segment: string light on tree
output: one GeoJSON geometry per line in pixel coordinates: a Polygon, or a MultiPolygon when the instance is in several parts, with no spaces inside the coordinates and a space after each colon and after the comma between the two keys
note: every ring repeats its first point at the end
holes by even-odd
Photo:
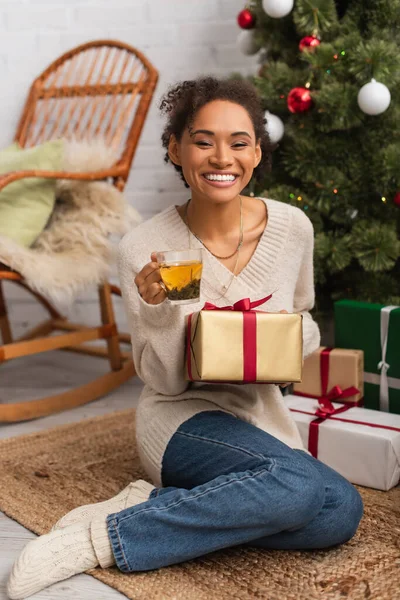
{"type": "Polygon", "coordinates": [[[300,51],[302,52],[305,50],[312,51],[316,50],[314,49],[319,46],[321,42],[320,41],[316,36],[305,36],[300,40],[299,47],[300,51]]]}
{"type": "Polygon", "coordinates": [[[369,83],[365,84],[359,91],[357,100],[360,108],[363,112],[369,115],[379,115],[386,111],[390,104],[391,96],[389,89],[383,84],[373,79],[369,83]]]}
{"type": "MultiPolygon", "coordinates": [[[[294,194],[296,193],[291,192],[289,195],[290,200],[295,200],[299,202],[302,202],[303,200],[303,196],[299,195],[294,194]]],[[[307,205],[306,210],[308,207],[307,205]]]]}
{"type": "Polygon", "coordinates": [[[237,21],[240,28],[247,30],[248,29],[252,29],[255,27],[256,23],[256,19],[254,14],[247,8],[246,8],[240,12],[237,17],[237,21]]]}
{"type": "Polygon", "coordinates": [[[284,125],[281,119],[277,116],[273,114],[268,111],[266,111],[264,115],[267,121],[266,125],[266,129],[269,135],[270,139],[272,143],[276,143],[280,141],[284,134],[284,125]]]}
{"type": "Polygon", "coordinates": [[[266,14],[272,18],[281,18],[286,16],[293,10],[294,0],[262,0],[262,7],[266,14]]]}
{"type": "Polygon", "coordinates": [[[237,44],[242,53],[246,55],[254,55],[261,49],[255,40],[255,39],[253,30],[242,30],[239,34],[237,40],[237,44]]]}
{"type": "Polygon", "coordinates": [[[400,191],[398,191],[395,195],[393,199],[393,203],[398,207],[400,208],[400,191]]]}
{"type": "Polygon", "coordinates": [[[313,101],[310,93],[308,89],[304,87],[296,87],[291,90],[288,95],[287,100],[287,105],[290,112],[295,113],[301,113],[310,110],[313,105],[313,101]]]}

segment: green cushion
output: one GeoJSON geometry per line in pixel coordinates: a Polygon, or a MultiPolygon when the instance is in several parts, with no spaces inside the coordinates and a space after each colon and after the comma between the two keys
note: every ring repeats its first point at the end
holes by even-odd
{"type": "MultiPolygon", "coordinates": [[[[8,185],[0,191],[0,234],[8,237],[20,244],[27,247],[31,246],[45,227],[54,207],[56,179],[24,178],[8,185]]],[[[0,174],[5,174],[12,171],[29,170],[62,170],[64,153],[64,140],[55,140],[27,149],[22,149],[15,143],[0,152],[0,174]]]]}
{"type": "Polygon", "coordinates": [[[22,149],[18,142],[14,142],[9,146],[2,150],[0,152],[5,152],[5,153],[9,152],[13,152],[18,151],[16,150],[22,151],[22,149]]]}

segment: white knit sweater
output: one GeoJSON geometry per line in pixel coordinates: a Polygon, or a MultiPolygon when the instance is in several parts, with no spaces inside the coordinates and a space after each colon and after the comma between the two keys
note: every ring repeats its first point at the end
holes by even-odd
{"type": "MultiPolygon", "coordinates": [[[[124,237],[119,246],[118,264],[123,298],[129,322],[136,371],[145,384],[139,400],[136,416],[136,434],[139,456],[146,471],[156,486],[162,486],[161,476],[162,460],[167,444],[180,425],[198,412],[212,410],[223,410],[257,426],[294,448],[304,448],[291,414],[284,404],[279,386],[250,384],[246,385],[190,383],[184,379],[185,315],[200,310],[206,301],[212,301],[223,293],[223,286],[229,286],[232,273],[206,249],[203,253],[203,269],[200,303],[185,305],[174,305],[167,300],[158,305],[148,305],[139,295],[134,280],[136,275],[150,259],[151,252],[172,249],[185,249],[189,247],[189,234],[191,247],[202,247],[200,243],[188,230],[175,207],[171,206],[151,219],[138,226],[124,237]]],[[[318,348],[320,341],[319,329],[308,312],[314,305],[313,262],[313,227],[307,216],[300,209],[267,198],[268,223],[255,251],[248,264],[234,279],[224,298],[215,303],[221,306],[231,305],[245,296],[255,300],[277,290],[268,304],[259,308],[270,312],[284,310],[303,314],[303,338],[304,357],[318,348]]]]}

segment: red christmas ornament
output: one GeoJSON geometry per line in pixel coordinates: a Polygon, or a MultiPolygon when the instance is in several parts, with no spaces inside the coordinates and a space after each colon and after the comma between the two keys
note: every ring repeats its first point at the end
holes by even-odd
{"type": "Polygon", "coordinates": [[[300,51],[304,51],[304,49],[312,50],[318,46],[319,46],[321,42],[320,41],[317,37],[313,36],[306,36],[300,40],[299,47],[300,51]]]}
{"type": "Polygon", "coordinates": [[[256,20],[254,15],[252,14],[250,10],[246,9],[244,9],[238,14],[237,19],[238,25],[243,29],[253,29],[255,26],[256,20]]]}
{"type": "Polygon", "coordinates": [[[307,88],[297,87],[292,89],[288,95],[287,99],[287,103],[289,111],[293,113],[299,113],[308,111],[313,105],[313,101],[310,93],[307,88]]]}
{"type": "Polygon", "coordinates": [[[398,191],[395,195],[393,199],[394,204],[400,208],[400,191],[398,191]]]}

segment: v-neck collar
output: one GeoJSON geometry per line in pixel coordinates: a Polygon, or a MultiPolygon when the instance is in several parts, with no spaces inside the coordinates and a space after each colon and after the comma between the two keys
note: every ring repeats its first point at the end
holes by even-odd
{"type": "Polygon", "coordinates": [[[266,204],[268,216],[267,224],[250,259],[243,269],[238,274],[233,276],[232,272],[218,259],[210,252],[203,245],[189,230],[174,205],[164,211],[166,227],[162,232],[166,241],[172,249],[185,249],[189,247],[189,238],[191,248],[202,248],[204,261],[209,268],[203,271],[203,279],[216,290],[223,289],[232,281],[230,288],[239,283],[241,290],[245,284],[253,293],[258,291],[260,280],[267,281],[284,246],[288,232],[289,216],[288,206],[284,203],[264,198],[258,198],[266,204]]]}

